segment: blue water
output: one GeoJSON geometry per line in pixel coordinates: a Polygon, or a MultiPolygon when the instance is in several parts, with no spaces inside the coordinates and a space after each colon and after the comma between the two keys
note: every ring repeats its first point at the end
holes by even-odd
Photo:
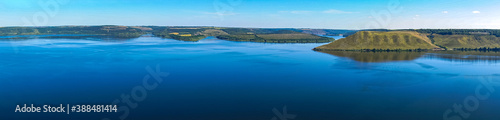
{"type": "MultiPolygon", "coordinates": [[[[115,120],[122,118],[130,120],[140,119],[153,120],[269,120],[275,117],[280,120],[280,115],[272,111],[274,107],[280,114],[286,111],[290,115],[287,120],[355,120],[361,119],[380,120],[440,120],[447,109],[452,109],[454,104],[464,104],[465,99],[475,95],[478,86],[484,86],[480,80],[486,81],[496,92],[481,87],[480,93],[490,93],[488,97],[478,101],[477,105],[468,102],[469,106],[474,105],[475,109],[464,111],[471,115],[466,119],[475,120],[479,119],[488,120],[500,118],[500,86],[500,63],[495,60],[456,60],[433,56],[440,53],[429,53],[415,59],[379,62],[365,62],[346,57],[312,51],[311,49],[326,43],[296,44],[285,44],[238,42],[227,41],[210,38],[195,42],[188,42],[152,37],[142,37],[137,39],[123,40],[102,40],[98,38],[72,39],[49,39],[43,38],[19,40],[0,40],[0,120],[35,119],[68,120],[100,120],[104,118],[115,120]],[[30,113],[14,113],[16,105],[29,104],[41,105],[78,104],[110,104],[116,100],[122,100],[121,95],[130,95],[134,88],[143,87],[143,79],[151,74],[145,69],[149,67],[169,74],[153,89],[135,96],[141,96],[141,100],[131,100],[134,105],[123,102],[118,104],[121,108],[119,113],[30,113]],[[125,115],[124,110],[130,113],[125,115]]],[[[448,116],[465,118],[454,112],[448,116]]],[[[156,82],[154,78],[150,77],[150,83],[156,82]]]]}
{"type": "Polygon", "coordinates": [[[94,35],[87,35],[71,34],[56,34],[52,35],[48,34],[50,35],[21,35],[5,36],[0,36],[0,39],[18,38],[24,38],[35,39],[39,38],[54,37],[69,37],[67,36],[76,37],[81,37],[96,36],[94,35]]]}

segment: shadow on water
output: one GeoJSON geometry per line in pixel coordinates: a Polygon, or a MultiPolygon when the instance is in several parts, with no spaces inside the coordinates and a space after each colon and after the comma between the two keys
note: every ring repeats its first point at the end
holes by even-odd
{"type": "Polygon", "coordinates": [[[343,57],[348,58],[355,61],[362,62],[383,62],[406,61],[411,61],[419,58],[423,58],[440,59],[450,61],[472,62],[481,61],[496,62],[500,62],[500,52],[491,52],[469,51],[438,51],[416,52],[373,52],[351,51],[319,51],[325,53],[339,57],[343,57]]]}

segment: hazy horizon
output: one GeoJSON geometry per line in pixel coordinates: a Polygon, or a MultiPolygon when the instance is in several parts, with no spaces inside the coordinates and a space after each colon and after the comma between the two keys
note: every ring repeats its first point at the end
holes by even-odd
{"type": "Polygon", "coordinates": [[[185,26],[165,25],[108,25],[105,24],[101,25],[66,25],[40,26],[0,26],[0,28],[5,27],[55,27],[74,26],[121,26],[136,27],[134,26],[141,27],[149,26],[168,27],[211,27],[230,28],[249,28],[268,29],[320,29],[339,30],[368,30],[379,29],[396,30],[415,29],[485,29],[496,30],[500,29],[500,28],[402,28],[398,29],[384,28],[377,28],[357,29],[348,29],[328,28],[301,28],[295,27],[297,28],[289,27],[239,27],[217,26],[185,26]]]}
{"type": "Polygon", "coordinates": [[[114,0],[101,1],[95,0],[18,0],[14,1],[0,1],[0,14],[3,18],[0,22],[0,26],[4,27],[19,26],[70,26],[75,25],[80,26],[112,25],[135,26],[204,26],[258,28],[302,28],[325,29],[348,29],[352,30],[365,29],[484,29],[500,29],[500,13],[495,12],[499,1],[474,0],[452,1],[438,0],[434,1],[400,0],[373,0],[369,1],[357,0],[339,0],[333,1],[323,0],[311,1],[289,0],[264,1],[260,0],[205,0],[195,1],[173,0],[166,1],[154,0],[147,2],[136,0],[130,0],[126,1],[114,0]]]}

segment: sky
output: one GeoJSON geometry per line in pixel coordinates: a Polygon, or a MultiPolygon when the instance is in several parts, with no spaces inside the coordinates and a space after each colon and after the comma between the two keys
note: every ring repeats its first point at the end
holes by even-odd
{"type": "Polygon", "coordinates": [[[115,25],[138,26],[148,25],[163,26],[207,26],[230,27],[275,28],[314,28],[337,29],[418,29],[422,28],[441,29],[471,29],[475,28],[500,29],[500,1],[496,0],[0,0],[0,26],[53,26],[76,25],[115,25]]]}

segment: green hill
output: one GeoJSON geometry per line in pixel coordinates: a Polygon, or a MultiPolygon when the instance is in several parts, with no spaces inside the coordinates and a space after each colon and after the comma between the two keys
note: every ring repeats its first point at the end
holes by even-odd
{"type": "Polygon", "coordinates": [[[435,44],[449,48],[479,48],[488,47],[492,48],[496,47],[500,47],[500,37],[496,37],[495,35],[433,35],[433,39],[435,44]]]}
{"type": "Polygon", "coordinates": [[[330,51],[341,50],[357,51],[360,50],[416,50],[421,49],[426,50],[439,49],[439,47],[432,44],[431,40],[424,35],[416,32],[408,31],[395,31],[387,32],[365,31],[361,31],[342,39],[338,40],[326,45],[320,46],[313,50],[324,51],[332,50],[330,51]]]}

